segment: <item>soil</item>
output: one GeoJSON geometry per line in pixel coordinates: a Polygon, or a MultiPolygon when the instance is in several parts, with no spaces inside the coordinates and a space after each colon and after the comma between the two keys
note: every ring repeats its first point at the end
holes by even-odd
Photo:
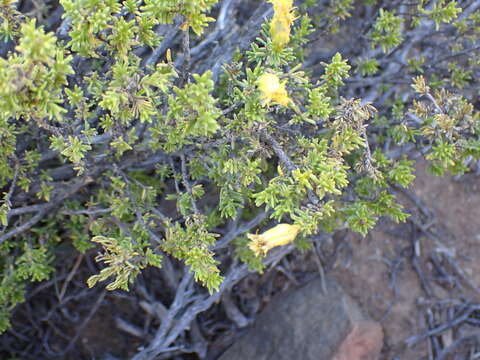
{"type": "MultiPolygon", "coordinates": [[[[412,347],[404,346],[405,339],[425,331],[426,325],[420,303],[428,297],[411,262],[412,240],[418,241],[420,251],[419,264],[429,280],[435,278],[435,273],[429,258],[431,254],[445,252],[452,256],[465,276],[462,288],[454,287],[447,283],[429,282],[433,294],[432,299],[441,299],[458,296],[459,291],[472,301],[478,301],[480,293],[474,289],[480,287],[480,264],[477,260],[480,254],[480,195],[479,190],[480,180],[478,176],[468,175],[457,180],[453,177],[437,177],[428,173],[426,163],[421,161],[416,165],[416,180],[410,190],[423,201],[426,208],[430,210],[435,221],[431,226],[439,236],[430,238],[421,233],[411,231],[408,224],[394,224],[387,222],[381,224],[365,238],[352,234],[347,235],[350,248],[347,265],[339,261],[331,273],[349,292],[372,318],[380,322],[384,329],[385,337],[382,359],[421,359],[427,355],[427,341],[412,347]]],[[[412,214],[411,218],[418,219],[420,213],[412,209],[412,203],[403,197],[402,201],[412,214]]]]}

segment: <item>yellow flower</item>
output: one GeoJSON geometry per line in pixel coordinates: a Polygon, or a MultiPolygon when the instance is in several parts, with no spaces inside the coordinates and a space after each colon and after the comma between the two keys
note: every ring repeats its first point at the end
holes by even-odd
{"type": "Polygon", "coordinates": [[[277,49],[283,49],[288,43],[290,39],[290,27],[286,19],[282,17],[273,17],[270,24],[270,30],[272,41],[273,46],[277,49]]]}
{"type": "Polygon", "coordinates": [[[288,106],[291,101],[285,88],[285,82],[280,83],[280,81],[277,75],[269,73],[265,73],[259,77],[257,81],[261,95],[263,103],[268,105],[271,101],[280,105],[288,106]]]}
{"type": "Polygon", "coordinates": [[[275,16],[281,16],[285,17],[289,19],[289,25],[291,25],[295,19],[295,17],[293,13],[293,0],[269,0],[267,1],[273,4],[275,16]]]}
{"type": "Polygon", "coordinates": [[[267,0],[272,3],[274,8],[274,15],[270,23],[270,31],[274,48],[281,49],[289,43],[290,37],[291,26],[296,18],[293,12],[293,0],[267,0]]]}
{"type": "Polygon", "coordinates": [[[294,240],[300,231],[300,227],[297,225],[284,224],[280,224],[268,230],[262,234],[247,234],[247,236],[251,241],[249,244],[249,248],[258,256],[265,255],[271,248],[288,244],[294,240]]]}

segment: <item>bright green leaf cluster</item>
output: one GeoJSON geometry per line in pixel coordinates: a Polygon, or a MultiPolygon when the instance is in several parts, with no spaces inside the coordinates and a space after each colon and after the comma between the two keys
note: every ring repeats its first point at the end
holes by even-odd
{"type": "Polygon", "coordinates": [[[379,10],[379,15],[374,25],[373,30],[371,34],[372,42],[372,47],[380,45],[383,51],[386,52],[399,45],[402,41],[402,29],[403,19],[399,16],[394,14],[394,12],[382,9],[379,10]]]}

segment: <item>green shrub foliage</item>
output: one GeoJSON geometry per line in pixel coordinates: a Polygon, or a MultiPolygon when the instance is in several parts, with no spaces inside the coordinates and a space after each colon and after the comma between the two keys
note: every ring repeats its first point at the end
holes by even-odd
{"type": "Polygon", "coordinates": [[[8,328],[11,308],[23,300],[27,284],[52,277],[59,247],[72,247],[83,253],[95,247],[100,271],[89,278],[88,285],[127,290],[146,266],[161,268],[163,257],[172,257],[184,263],[210,293],[218,290],[229,263],[221,250],[261,272],[261,259],[253,254],[244,233],[238,234],[229,245],[223,236],[231,225],[265,214],[264,229],[277,222],[298,224],[303,248],[309,236],[344,227],[365,235],[383,215],[400,222],[407,218],[390,187],[408,187],[414,179],[413,162],[405,154],[413,148],[423,152],[435,174],[463,174],[480,158],[479,115],[471,101],[476,92],[471,90],[479,64],[477,56],[480,12],[450,0],[422,0],[399,6],[387,1],[334,1],[319,12],[317,1],[272,0],[276,12],[272,21],[267,19],[247,51],[238,51],[222,66],[193,74],[190,48],[214,30],[217,0],[61,0],[63,22],[56,32],[46,31],[40,19],[18,13],[16,0],[0,0],[0,37],[11,47],[0,60],[0,332],[8,328]],[[359,57],[347,58],[341,47],[312,69],[302,65],[307,55],[307,43],[321,32],[334,36],[359,8],[373,14],[370,20],[357,26],[364,33],[359,57]],[[156,31],[166,26],[179,30],[181,45],[158,52],[164,41],[156,31]],[[428,36],[446,47],[445,55],[434,62],[420,54],[428,36]],[[410,81],[396,83],[395,75],[401,71],[410,81]],[[403,54],[403,65],[393,60],[397,53],[403,54]],[[359,87],[373,91],[354,92],[359,87]]]}

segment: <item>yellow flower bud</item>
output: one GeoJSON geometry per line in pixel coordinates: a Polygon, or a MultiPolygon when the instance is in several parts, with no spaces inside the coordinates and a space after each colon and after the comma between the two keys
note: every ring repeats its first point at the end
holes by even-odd
{"type": "Polygon", "coordinates": [[[291,26],[296,18],[293,12],[293,0],[267,0],[272,3],[274,8],[274,15],[270,23],[270,31],[274,48],[281,49],[289,43],[290,37],[291,26]]]}
{"type": "Polygon", "coordinates": [[[166,52],[166,59],[169,64],[173,63],[172,57],[171,50],[169,47],[166,52]]]}
{"type": "Polygon", "coordinates": [[[267,105],[271,102],[273,102],[284,106],[288,106],[291,101],[285,88],[285,82],[280,83],[278,76],[270,73],[266,73],[261,75],[257,81],[262,98],[262,101],[267,105]]]}
{"type": "Polygon", "coordinates": [[[258,256],[265,255],[271,248],[288,244],[294,240],[300,231],[300,227],[298,225],[284,224],[280,224],[268,230],[262,234],[247,234],[247,236],[251,241],[249,244],[249,248],[258,256]]]}

